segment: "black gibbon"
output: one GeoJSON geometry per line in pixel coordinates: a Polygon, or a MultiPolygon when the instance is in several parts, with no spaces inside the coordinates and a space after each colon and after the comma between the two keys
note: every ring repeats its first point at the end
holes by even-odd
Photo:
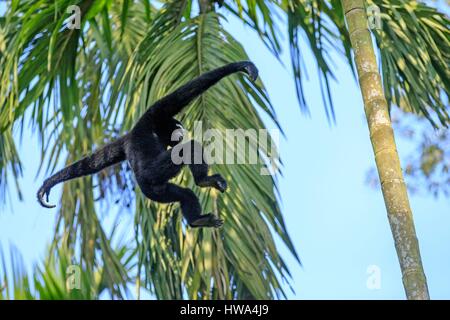
{"type": "MultiPolygon", "coordinates": [[[[66,167],[45,180],[37,195],[38,200],[42,206],[49,208],[56,207],[45,203],[44,196],[48,199],[51,188],[57,184],[68,180],[96,173],[105,168],[123,161],[127,160],[144,195],[150,199],[162,203],[179,202],[184,216],[191,227],[221,227],[224,221],[211,213],[202,215],[199,201],[195,194],[192,190],[170,183],[169,180],[176,176],[181,170],[184,163],[177,164],[172,161],[171,152],[174,146],[178,145],[183,140],[182,124],[173,117],[198,96],[225,77],[236,72],[245,72],[254,82],[258,75],[258,70],[252,62],[244,61],[229,64],[206,73],[191,81],[155,103],[146,111],[129,133],[106,145],[92,154],[66,167]]],[[[208,175],[208,166],[203,156],[203,147],[197,142],[193,140],[180,145],[182,151],[190,150],[189,168],[193,175],[196,185],[200,187],[213,187],[224,193],[227,187],[226,181],[218,174],[208,175]],[[201,161],[193,161],[194,158],[200,156],[201,161]]]]}

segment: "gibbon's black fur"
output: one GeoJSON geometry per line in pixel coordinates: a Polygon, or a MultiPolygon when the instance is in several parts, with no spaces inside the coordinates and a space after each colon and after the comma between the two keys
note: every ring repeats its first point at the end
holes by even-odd
{"type": "MultiPolygon", "coordinates": [[[[252,62],[242,61],[227,65],[201,75],[155,103],[150,107],[138,121],[131,131],[88,156],[72,164],[46,179],[37,194],[38,200],[42,206],[49,208],[56,207],[45,203],[44,196],[48,199],[51,188],[57,184],[68,180],[96,173],[105,168],[123,161],[128,160],[137,182],[145,196],[154,201],[164,203],[179,202],[184,216],[191,227],[220,227],[224,222],[211,213],[202,215],[199,201],[193,191],[168,182],[180,172],[183,164],[175,164],[171,157],[171,148],[180,143],[183,138],[182,134],[178,134],[178,139],[173,140],[173,132],[182,128],[181,123],[173,117],[198,96],[225,77],[236,72],[245,72],[254,82],[258,75],[258,70],[252,62]]],[[[208,165],[203,158],[203,147],[197,141],[188,141],[180,150],[190,150],[190,158],[200,157],[201,161],[190,161],[189,166],[197,186],[204,187],[213,187],[224,193],[227,187],[226,181],[218,174],[208,176],[208,165]]]]}

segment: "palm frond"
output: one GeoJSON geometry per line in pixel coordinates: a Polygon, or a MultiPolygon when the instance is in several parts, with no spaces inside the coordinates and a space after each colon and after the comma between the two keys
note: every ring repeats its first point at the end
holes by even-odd
{"type": "MultiPolygon", "coordinates": [[[[47,256],[44,262],[34,265],[30,276],[26,269],[22,257],[17,249],[12,245],[9,250],[10,255],[8,265],[5,250],[0,249],[0,300],[32,300],[36,299],[45,300],[68,300],[72,299],[79,300],[86,300],[99,299],[108,287],[104,282],[105,275],[107,272],[103,267],[97,267],[93,270],[83,268],[81,264],[78,264],[72,252],[62,247],[55,251],[49,251],[47,256]]],[[[121,245],[116,251],[129,272],[134,267],[126,252],[130,252],[126,245],[121,245]]],[[[125,290],[125,294],[129,295],[129,291],[125,290]]]]}
{"type": "MultiPolygon", "coordinates": [[[[221,173],[230,183],[227,193],[219,196],[212,191],[197,192],[205,212],[216,212],[227,221],[223,230],[194,230],[185,228],[177,205],[156,205],[145,200],[141,193],[137,193],[136,232],[138,239],[140,265],[143,269],[144,281],[156,296],[163,299],[182,298],[186,291],[189,298],[242,298],[248,293],[257,298],[271,298],[285,295],[274,268],[285,278],[288,274],[287,268],[276,249],[270,229],[280,236],[295,256],[295,251],[287,233],[276,197],[276,182],[273,177],[260,175],[260,165],[221,165],[214,165],[212,170],[221,173]]],[[[152,42],[151,33],[141,44],[130,63],[129,76],[124,84],[129,93],[125,115],[125,123],[129,126],[156,100],[204,72],[234,61],[249,59],[242,47],[221,26],[217,14],[206,14],[185,22],[177,26],[158,43],[152,42]]],[[[224,133],[226,129],[261,129],[265,127],[251,100],[276,123],[276,119],[261,82],[256,86],[238,76],[233,76],[223,80],[191,105],[181,118],[187,128],[193,128],[196,121],[202,121],[205,130],[212,128],[224,133]]],[[[195,189],[193,181],[188,174],[184,174],[176,182],[195,189]]],[[[270,150],[258,149],[259,153],[267,156],[270,150]]]]}
{"type": "MultiPolygon", "coordinates": [[[[53,172],[62,162],[67,163],[90,152],[107,139],[117,135],[116,124],[106,116],[110,111],[105,99],[121,66],[126,66],[129,55],[146,32],[144,26],[150,24],[148,18],[153,8],[145,6],[146,1],[129,4],[127,14],[122,13],[123,4],[112,1],[62,1],[49,2],[41,1],[18,1],[8,11],[4,30],[5,48],[2,52],[0,78],[2,82],[0,93],[0,124],[2,131],[11,130],[12,124],[23,125],[27,109],[33,124],[38,130],[42,144],[41,155],[41,167],[53,172]],[[82,25],[80,30],[66,28],[65,23],[70,14],[65,11],[69,5],[80,5],[82,13],[82,25]],[[19,16],[25,19],[13,19],[19,16]]],[[[58,214],[54,245],[62,243],[69,248],[81,247],[81,262],[89,269],[102,264],[105,269],[104,280],[113,294],[120,294],[117,288],[124,285],[129,278],[117,255],[112,248],[109,237],[101,226],[94,203],[95,196],[103,198],[108,191],[123,188],[125,173],[124,168],[117,168],[106,175],[100,175],[94,184],[92,179],[83,179],[66,186],[61,201],[62,205],[58,214]]],[[[12,157],[1,157],[10,163],[12,157]]]]}
{"type": "Polygon", "coordinates": [[[418,1],[380,0],[373,2],[381,8],[382,30],[374,30],[380,53],[383,82],[386,96],[390,105],[397,105],[403,109],[423,115],[436,127],[439,123],[447,127],[450,123],[449,107],[450,79],[450,20],[448,16],[429,6],[418,1]]]}
{"type": "Polygon", "coordinates": [[[306,73],[306,66],[303,59],[304,55],[301,50],[301,44],[305,39],[316,59],[323,95],[323,100],[328,121],[334,121],[335,118],[330,86],[330,80],[334,79],[333,64],[330,52],[336,51],[344,55],[349,65],[353,65],[350,52],[351,46],[345,27],[341,5],[339,0],[326,1],[292,0],[245,1],[237,0],[225,6],[228,10],[243,20],[245,24],[253,28],[276,57],[281,54],[280,41],[286,33],[289,43],[291,60],[297,95],[301,110],[306,113],[310,113],[306,102],[303,84],[306,73]]]}
{"type": "Polygon", "coordinates": [[[16,191],[18,195],[19,199],[22,199],[21,189],[20,188],[18,179],[22,174],[22,167],[21,163],[12,134],[11,129],[7,129],[7,130],[0,134],[0,203],[4,203],[6,199],[5,198],[7,194],[8,188],[11,184],[14,184],[16,191]],[[12,174],[12,182],[9,178],[12,174]]]}
{"type": "MultiPolygon", "coordinates": [[[[366,5],[376,4],[381,10],[382,30],[373,30],[380,55],[381,71],[386,97],[390,106],[397,105],[404,109],[423,115],[435,126],[439,124],[447,127],[450,122],[448,103],[449,99],[450,20],[448,16],[427,4],[414,0],[405,1],[371,0],[366,5]]],[[[330,88],[330,80],[334,79],[332,55],[333,50],[343,55],[354,73],[349,36],[346,30],[340,0],[323,1],[299,0],[271,0],[265,1],[235,0],[227,3],[226,8],[254,30],[277,57],[281,54],[279,40],[283,35],[281,25],[287,25],[286,32],[289,40],[292,65],[299,103],[303,111],[308,112],[303,85],[306,70],[300,45],[301,41],[306,40],[317,62],[325,109],[329,119],[335,119],[330,88]]]]}
{"type": "MultiPolygon", "coordinates": [[[[209,15],[191,19],[191,1],[170,1],[157,11],[145,1],[78,1],[83,13],[81,30],[64,30],[68,1],[57,2],[19,1],[10,11],[5,43],[8,56],[2,63],[1,77],[6,85],[0,93],[2,128],[10,128],[13,123],[21,124],[28,109],[42,141],[42,168],[53,172],[62,163],[71,163],[129,128],[140,113],[153,101],[203,72],[233,61],[247,59],[244,49],[221,27],[218,16],[209,15]],[[26,15],[26,20],[12,18],[26,15]],[[132,53],[139,43],[139,51],[132,53]]],[[[205,210],[219,211],[229,224],[222,232],[208,230],[200,231],[185,230],[177,206],[150,205],[138,191],[136,199],[136,235],[140,272],[147,279],[143,283],[159,298],[185,297],[204,298],[248,297],[269,298],[283,295],[280,282],[289,275],[286,265],[276,250],[271,231],[275,231],[295,256],[295,251],[289,238],[278,206],[277,185],[274,177],[259,175],[261,164],[212,168],[232,180],[230,196],[222,197],[208,193],[199,194],[205,210]]],[[[99,217],[95,199],[102,203],[110,199],[115,190],[129,190],[134,186],[125,165],[93,178],[80,179],[64,185],[52,249],[63,247],[77,253],[77,257],[85,270],[103,269],[102,283],[114,296],[121,296],[124,287],[132,278],[111,243],[112,236],[106,232],[99,217]]],[[[183,119],[191,127],[194,120],[203,120],[206,128],[265,128],[257,110],[267,113],[277,127],[275,115],[261,83],[256,86],[236,76],[226,80],[191,106],[183,119]]],[[[184,174],[178,182],[192,186],[192,180],[184,174]]],[[[268,146],[257,150],[263,156],[269,156],[268,146]]]]}
{"type": "Polygon", "coordinates": [[[316,59],[323,101],[327,117],[329,121],[335,121],[335,114],[331,92],[330,84],[330,80],[335,80],[333,61],[330,53],[335,51],[343,55],[347,60],[348,64],[352,67],[351,50],[350,42],[345,27],[341,5],[339,0],[327,1],[294,1],[286,0],[281,2],[281,8],[287,13],[287,31],[289,38],[291,60],[296,86],[297,96],[301,107],[304,112],[308,112],[308,107],[306,103],[303,87],[303,82],[305,77],[306,67],[303,58],[304,54],[301,51],[301,44],[302,40],[306,40],[313,55],[316,59]]]}

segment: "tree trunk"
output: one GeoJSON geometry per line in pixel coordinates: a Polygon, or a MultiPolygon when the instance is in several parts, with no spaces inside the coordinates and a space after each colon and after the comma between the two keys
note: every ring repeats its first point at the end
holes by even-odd
{"type": "Polygon", "coordinates": [[[425,276],[423,268],[411,210],[398,155],[386,100],[383,90],[372,43],[371,35],[368,29],[368,24],[365,7],[363,0],[342,0],[344,12],[354,53],[354,58],[358,73],[360,86],[364,102],[364,106],[376,163],[389,221],[402,273],[403,283],[405,290],[408,299],[429,299],[429,295],[425,276]]]}
{"type": "Polygon", "coordinates": [[[212,0],[199,0],[200,13],[205,14],[203,13],[208,13],[208,12],[212,11],[213,7],[212,0]]]}

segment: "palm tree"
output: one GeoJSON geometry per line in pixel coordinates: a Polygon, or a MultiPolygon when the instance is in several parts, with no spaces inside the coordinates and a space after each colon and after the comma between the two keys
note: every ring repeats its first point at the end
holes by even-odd
{"type": "MultiPolygon", "coordinates": [[[[37,299],[46,300],[69,300],[73,299],[78,300],[98,299],[101,295],[106,294],[117,295],[117,293],[108,291],[108,285],[104,282],[105,276],[105,269],[101,268],[92,273],[88,270],[81,272],[81,268],[72,264],[73,253],[69,252],[66,247],[50,251],[45,262],[38,265],[34,265],[32,269],[32,278],[28,274],[21,255],[15,247],[11,247],[9,251],[9,266],[6,261],[6,253],[0,246],[0,264],[2,268],[0,271],[0,300],[20,299],[33,300],[37,299]]],[[[128,245],[118,245],[117,254],[128,273],[132,271],[133,266],[132,251],[128,245]]],[[[126,290],[119,295],[131,296],[130,292],[126,290]]]]}
{"type": "MultiPolygon", "coordinates": [[[[190,1],[172,1],[157,9],[147,1],[23,1],[11,3],[2,27],[1,82],[0,115],[3,132],[10,132],[26,118],[32,120],[42,142],[42,168],[51,171],[66,153],[65,162],[69,163],[128,129],[151,103],[202,73],[230,62],[249,59],[242,47],[222,26],[219,15],[212,11],[204,14],[193,14],[190,1]],[[65,9],[74,3],[80,6],[82,14],[82,29],[66,29],[64,22],[69,16],[65,9]]],[[[275,176],[259,175],[261,165],[219,166],[213,170],[222,174],[230,183],[228,192],[219,198],[212,190],[198,193],[204,211],[217,211],[228,222],[222,230],[195,230],[184,227],[178,205],[158,205],[149,201],[137,189],[135,198],[129,196],[135,187],[126,166],[114,168],[93,178],[80,179],[64,185],[56,224],[53,248],[64,247],[74,254],[74,260],[91,274],[103,270],[104,283],[113,295],[121,296],[122,289],[133,280],[149,290],[159,299],[170,299],[188,297],[194,299],[221,298],[277,298],[285,295],[280,282],[290,274],[275,245],[272,230],[281,238],[295,257],[296,253],[289,237],[280,211],[275,176]],[[100,221],[95,199],[102,205],[117,201],[120,215],[131,205],[135,204],[135,257],[137,264],[133,275],[126,271],[117,254],[108,231],[100,221]]],[[[226,79],[193,103],[182,116],[185,127],[192,128],[195,121],[202,121],[205,129],[265,129],[258,108],[277,124],[274,112],[262,83],[255,85],[240,76],[226,79]]],[[[196,189],[191,178],[183,173],[178,182],[196,189]]],[[[268,148],[258,148],[263,157],[270,157],[268,148]]],[[[18,155],[16,161],[6,153],[8,164],[19,163],[18,155]]],[[[14,141],[8,138],[6,146],[13,151],[14,141]]],[[[105,208],[104,213],[112,216],[111,210],[105,208]]]]}
{"type": "MultiPolygon", "coordinates": [[[[337,51],[354,67],[351,53],[356,34],[347,33],[343,9],[339,0],[267,0],[263,1],[229,0],[216,12],[216,1],[202,0],[153,1],[71,0],[43,1],[12,1],[5,16],[0,19],[0,131],[0,187],[5,189],[16,181],[22,171],[12,132],[22,128],[25,119],[31,119],[42,143],[41,170],[52,171],[62,158],[68,163],[127,130],[149,104],[201,73],[228,62],[247,58],[244,48],[223,28],[221,11],[234,15],[255,32],[275,56],[281,53],[279,39],[283,31],[288,35],[292,64],[300,107],[307,112],[302,83],[304,71],[299,43],[305,38],[316,58],[324,95],[324,104],[330,121],[335,120],[329,81],[336,77],[331,67],[330,52],[337,51]],[[67,7],[74,4],[81,8],[81,29],[66,29],[67,7]]],[[[62,247],[76,254],[75,259],[91,274],[102,270],[105,285],[111,293],[120,296],[127,283],[134,281],[148,289],[158,298],[273,298],[285,296],[279,282],[289,276],[289,272],[274,243],[273,232],[280,236],[293,255],[297,257],[280,212],[276,177],[260,175],[258,166],[243,165],[239,166],[218,166],[214,169],[232,181],[228,195],[218,197],[214,192],[199,192],[203,207],[219,212],[228,221],[222,231],[185,229],[176,206],[163,206],[148,202],[139,191],[133,196],[133,184],[126,166],[112,169],[93,178],[80,179],[65,185],[61,198],[52,250],[62,247]],[[112,239],[97,213],[113,214],[106,204],[116,200],[119,213],[135,207],[135,244],[132,249],[137,263],[134,272],[127,270],[114,248],[112,239]]],[[[382,29],[373,31],[381,60],[381,73],[387,105],[405,107],[423,115],[436,125],[448,125],[450,121],[445,102],[449,91],[449,19],[435,9],[415,1],[367,1],[381,7],[382,29]]],[[[257,110],[261,110],[277,125],[276,117],[261,81],[255,85],[236,75],[227,79],[197,100],[182,116],[188,128],[201,119],[204,128],[265,128],[257,110]]],[[[386,168],[399,173],[399,161],[387,162],[377,159],[386,168]]],[[[405,252],[407,260],[420,261],[417,247],[405,252]]],[[[190,176],[182,175],[178,182],[192,186],[190,176]]],[[[408,240],[413,234],[411,217],[407,222],[408,240]]],[[[411,281],[407,272],[407,297],[419,297],[408,293],[411,281]]],[[[395,237],[397,248],[404,246],[403,238],[395,237]]],[[[269,149],[258,149],[264,157],[269,156],[269,149]]],[[[407,194],[400,190],[401,200],[407,201],[407,194]]],[[[367,23],[362,15],[357,23],[367,23]]],[[[383,119],[389,119],[384,107],[383,119]]]]}
{"type": "Polygon", "coordinates": [[[408,299],[429,299],[428,289],[420,255],[419,246],[417,239],[406,187],[400,165],[400,161],[397,151],[390,117],[373,48],[371,34],[369,32],[364,1],[343,0],[342,3],[348,26],[351,41],[355,54],[355,63],[357,68],[361,90],[364,100],[365,111],[369,127],[372,144],[385,202],[403,276],[403,282],[408,299]]]}

